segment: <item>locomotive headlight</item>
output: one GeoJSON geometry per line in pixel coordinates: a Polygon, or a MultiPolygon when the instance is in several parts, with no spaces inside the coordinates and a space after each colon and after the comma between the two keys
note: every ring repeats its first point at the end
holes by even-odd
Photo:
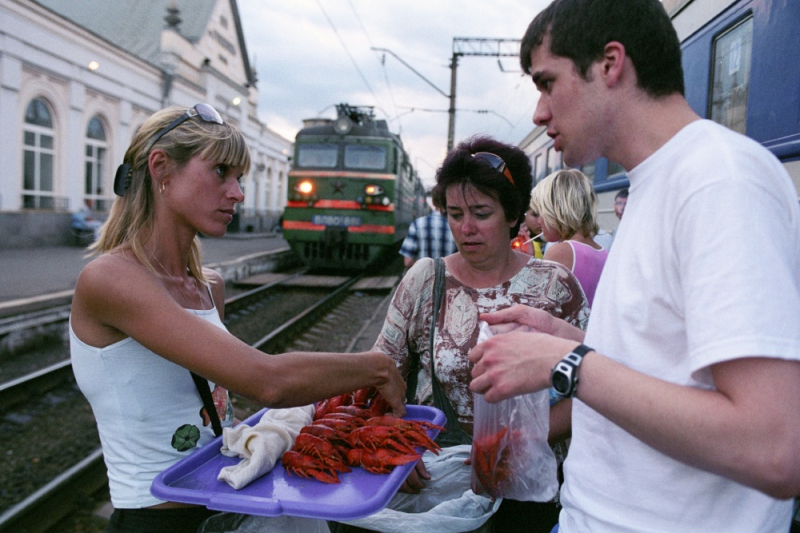
{"type": "Polygon", "coordinates": [[[312,193],[314,189],[314,184],[310,181],[306,180],[300,182],[295,185],[294,189],[298,192],[304,195],[307,195],[312,193]]]}
{"type": "Polygon", "coordinates": [[[389,198],[385,196],[384,196],[381,203],[385,206],[388,206],[390,202],[389,198]]]}
{"type": "Polygon", "coordinates": [[[384,191],[382,187],[378,185],[368,184],[370,185],[366,185],[364,190],[366,195],[370,196],[374,196],[378,195],[383,194],[384,191]]]}

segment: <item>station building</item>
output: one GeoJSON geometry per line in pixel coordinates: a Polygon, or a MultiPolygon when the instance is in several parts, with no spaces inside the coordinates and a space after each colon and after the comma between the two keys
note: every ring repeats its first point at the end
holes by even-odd
{"type": "Polygon", "coordinates": [[[75,239],[70,226],[71,214],[89,206],[97,218],[104,219],[114,199],[113,177],[135,132],[153,112],[171,105],[190,107],[202,101],[215,107],[227,122],[237,125],[245,134],[253,156],[253,170],[242,180],[245,197],[229,230],[254,233],[274,228],[283,209],[292,144],[258,118],[257,74],[248,57],[236,0],[0,0],[0,225],[0,249],[69,244],[75,239]]]}

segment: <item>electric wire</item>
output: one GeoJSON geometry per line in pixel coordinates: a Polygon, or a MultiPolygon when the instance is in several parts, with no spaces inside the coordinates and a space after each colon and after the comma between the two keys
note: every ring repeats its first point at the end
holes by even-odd
{"type": "MultiPolygon", "coordinates": [[[[398,118],[397,107],[391,84],[389,80],[385,64],[385,60],[379,60],[381,64],[381,68],[389,95],[395,117],[392,119],[386,115],[390,120],[394,120],[398,118]]],[[[369,44],[371,49],[375,47],[370,36],[358,12],[355,8],[351,0],[347,1],[357,21],[369,44]]],[[[402,129],[402,124],[399,125],[402,129]]]]}
{"type": "Polygon", "coordinates": [[[319,7],[325,17],[330,25],[356,70],[375,100],[379,101],[374,91],[359,67],[333,22],[323,7],[320,0],[316,0],[319,7]]]}

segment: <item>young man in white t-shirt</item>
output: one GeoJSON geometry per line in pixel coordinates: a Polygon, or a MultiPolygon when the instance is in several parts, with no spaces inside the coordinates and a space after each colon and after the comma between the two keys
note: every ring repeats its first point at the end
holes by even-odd
{"type": "Polygon", "coordinates": [[[560,532],[671,532],[748,531],[785,533],[789,529],[793,496],[800,494],[800,277],[800,216],[795,189],[779,161],[756,142],[697,116],[684,99],[680,45],[670,21],[659,0],[556,0],[532,22],[521,44],[521,62],[541,93],[533,121],[545,127],[570,167],[604,156],[623,165],[631,182],[627,207],[598,287],[587,333],[580,331],[540,311],[518,307],[482,317],[505,332],[521,324],[530,329],[497,336],[473,349],[473,389],[494,401],[552,386],[557,391],[573,398],[573,440],[565,466],[560,532]],[[738,244],[745,233],[767,244],[758,254],[743,257],[738,244]],[[741,205],[748,205],[749,217],[740,217],[741,205]]]}

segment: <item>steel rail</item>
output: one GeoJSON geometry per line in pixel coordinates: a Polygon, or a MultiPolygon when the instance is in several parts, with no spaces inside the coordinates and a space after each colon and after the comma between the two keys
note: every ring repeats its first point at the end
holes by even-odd
{"type": "Polygon", "coordinates": [[[101,449],[97,448],[85,458],[19,503],[0,515],[0,533],[45,533],[72,511],[78,500],[99,490],[107,481],[107,474],[101,449]]]}

